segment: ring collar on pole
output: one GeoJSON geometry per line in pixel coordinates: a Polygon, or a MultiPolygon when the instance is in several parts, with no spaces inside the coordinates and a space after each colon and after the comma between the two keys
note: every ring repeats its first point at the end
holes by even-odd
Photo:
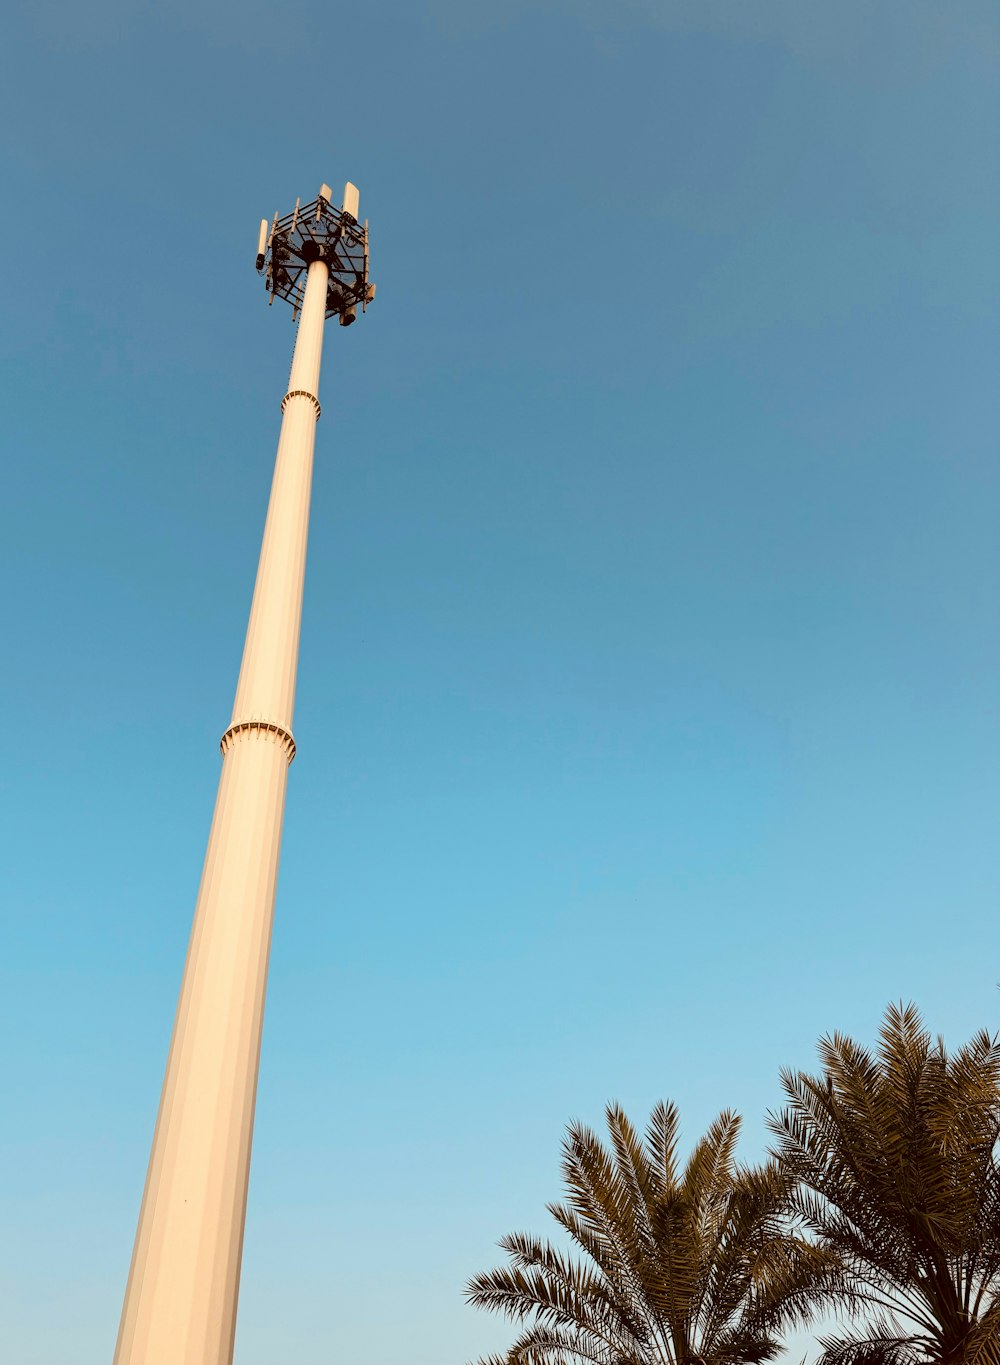
{"type": "Polygon", "coordinates": [[[309,399],[314,406],[317,422],[321,415],[321,406],[316,396],[304,389],[296,389],[287,391],[283,398],[280,406],[283,414],[286,405],[290,399],[297,397],[304,397],[309,399]]]}

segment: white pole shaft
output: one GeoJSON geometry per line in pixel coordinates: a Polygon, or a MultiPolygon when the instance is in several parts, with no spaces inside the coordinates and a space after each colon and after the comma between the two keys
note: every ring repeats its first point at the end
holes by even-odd
{"type": "Polygon", "coordinates": [[[294,753],[292,724],[328,269],[323,261],[310,264],[296,341],[252,606],[231,725],[223,738],[223,765],[178,1005],[114,1359],[116,1365],[232,1365],[261,1034],[288,765],[294,753]]]}

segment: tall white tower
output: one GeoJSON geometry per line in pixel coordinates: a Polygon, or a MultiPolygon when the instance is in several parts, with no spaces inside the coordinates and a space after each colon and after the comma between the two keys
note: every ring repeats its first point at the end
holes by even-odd
{"type": "Polygon", "coordinates": [[[114,1359],[116,1365],[231,1365],[233,1351],[262,1025],[288,766],[295,754],[292,726],[320,371],[324,322],[335,314],[346,327],[375,295],[368,278],[368,227],[358,222],[358,190],[349,183],[338,211],[325,184],[314,202],[261,226],[257,255],[271,298],[282,297],[300,314],[252,605],[231,723],[222,737],[222,769],[170,1047],[114,1359]]]}

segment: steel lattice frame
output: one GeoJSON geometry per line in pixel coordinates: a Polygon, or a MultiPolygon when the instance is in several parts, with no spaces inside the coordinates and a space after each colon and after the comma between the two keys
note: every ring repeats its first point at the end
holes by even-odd
{"type": "Polygon", "coordinates": [[[359,223],[347,210],[333,208],[329,200],[321,196],[304,206],[297,203],[294,211],[282,218],[275,215],[268,238],[263,271],[271,303],[276,296],[290,303],[295,315],[301,306],[308,265],[321,258],[329,265],[330,275],[326,304],[326,319],[338,314],[342,324],[353,320],[353,310],[359,305],[365,310],[375,291],[368,279],[368,225],[359,223]]]}

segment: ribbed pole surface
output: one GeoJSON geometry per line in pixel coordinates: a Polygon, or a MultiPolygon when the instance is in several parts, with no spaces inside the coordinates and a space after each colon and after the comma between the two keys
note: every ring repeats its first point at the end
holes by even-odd
{"type": "Polygon", "coordinates": [[[232,721],[222,741],[223,765],[170,1048],[114,1360],[116,1365],[231,1365],[233,1351],[262,1022],[288,765],[293,755],[292,724],[328,268],[316,261],[309,268],[283,416],[267,517],[232,721]]]}

